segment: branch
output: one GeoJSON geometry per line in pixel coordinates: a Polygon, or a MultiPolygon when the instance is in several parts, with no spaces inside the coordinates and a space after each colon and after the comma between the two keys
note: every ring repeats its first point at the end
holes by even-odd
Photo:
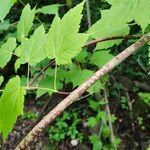
{"type": "Polygon", "coordinates": [[[50,123],[58,116],[69,106],[73,103],[76,102],[79,97],[89,88],[97,81],[103,76],[113,69],[114,67],[118,65],[128,57],[140,48],[150,41],[150,33],[149,33],[147,34],[146,34],[136,42],[123,51],[111,60],[109,62],[96,72],[87,80],[62,101],[54,108],[38,123],[25,137],[19,144],[16,148],[16,150],[25,149],[29,143],[43,131],[49,124],[50,123]]]}
{"type": "Polygon", "coordinates": [[[139,35],[124,35],[126,36],[120,35],[122,36],[114,36],[110,37],[100,38],[87,42],[84,46],[85,47],[95,44],[102,42],[113,40],[122,39],[138,39],[142,37],[139,35]]]}

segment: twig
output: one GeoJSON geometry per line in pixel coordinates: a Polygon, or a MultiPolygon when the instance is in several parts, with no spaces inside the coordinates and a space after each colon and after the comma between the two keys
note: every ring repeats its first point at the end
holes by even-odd
{"type": "Polygon", "coordinates": [[[87,16],[88,28],[92,27],[91,26],[91,20],[90,7],[89,0],[86,0],[86,12],[87,16]]]}
{"type": "MultiPolygon", "coordinates": [[[[125,91],[128,105],[130,114],[130,116],[131,122],[133,120],[133,116],[132,103],[130,100],[130,98],[129,93],[127,88],[125,88],[125,91]]],[[[132,125],[132,127],[133,127],[133,126],[132,125]]]]}
{"type": "Polygon", "coordinates": [[[104,98],[106,105],[106,112],[108,117],[108,121],[110,133],[110,135],[112,142],[113,145],[115,150],[117,150],[117,146],[115,142],[115,138],[112,124],[111,119],[111,115],[108,101],[106,88],[104,86],[104,98]]]}
{"type": "Polygon", "coordinates": [[[64,92],[58,91],[54,89],[46,88],[42,87],[38,87],[28,86],[30,87],[25,87],[26,90],[38,90],[39,89],[40,90],[51,91],[59,94],[68,95],[71,93],[69,92],[64,92]]]}
{"type": "Polygon", "coordinates": [[[34,138],[41,134],[44,129],[58,116],[69,106],[73,103],[76,102],[79,97],[89,88],[97,81],[103,76],[106,74],[132,54],[140,48],[150,41],[150,33],[146,34],[136,42],[130,46],[120,53],[95,73],[87,80],[76,89],[68,96],[63,100],[46,115],[25,137],[19,144],[15,149],[18,150],[25,149],[30,142],[34,140],[34,138]]]}
{"type": "Polygon", "coordinates": [[[29,87],[29,83],[30,75],[30,66],[28,62],[27,65],[27,87],[29,87]]]}
{"type": "Polygon", "coordinates": [[[96,39],[86,43],[85,46],[85,47],[91,45],[106,41],[114,40],[121,39],[138,39],[142,37],[139,35],[124,35],[126,36],[120,35],[122,36],[117,36],[107,37],[96,39]]]}
{"type": "Polygon", "coordinates": [[[54,88],[57,92],[57,63],[55,63],[55,68],[54,81],[54,88]]]}
{"type": "Polygon", "coordinates": [[[54,59],[53,61],[49,61],[51,62],[45,66],[40,72],[37,76],[35,76],[29,84],[29,86],[33,85],[34,82],[47,70],[54,62],[54,59]]]}

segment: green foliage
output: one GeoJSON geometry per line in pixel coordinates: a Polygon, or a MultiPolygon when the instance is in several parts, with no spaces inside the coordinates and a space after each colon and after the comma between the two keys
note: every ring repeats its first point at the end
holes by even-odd
{"type": "Polygon", "coordinates": [[[32,9],[32,11],[29,4],[27,4],[24,8],[21,15],[20,19],[17,26],[17,39],[20,41],[24,40],[24,39],[28,34],[33,24],[33,22],[35,14],[35,9],[32,9]]]}
{"type": "Polygon", "coordinates": [[[78,128],[77,130],[79,123],[80,125],[81,120],[78,115],[77,113],[72,111],[73,112],[64,112],[62,116],[62,117],[57,118],[56,121],[55,125],[50,127],[49,130],[50,143],[51,141],[52,143],[56,141],[57,142],[59,142],[63,140],[68,137],[68,138],[73,139],[77,139],[81,142],[83,138],[82,132],[81,134],[78,130],[78,128]]]}
{"type": "Polygon", "coordinates": [[[94,134],[89,137],[90,141],[93,145],[93,150],[101,150],[102,148],[102,142],[100,140],[98,135],[94,134]]]}
{"type": "Polygon", "coordinates": [[[20,79],[18,76],[11,79],[10,80],[6,86],[6,87],[0,99],[0,133],[2,133],[2,137],[5,139],[12,129],[14,124],[16,121],[17,117],[23,113],[24,97],[25,93],[26,93],[24,88],[20,86],[20,79]]]}
{"type": "Polygon", "coordinates": [[[126,97],[122,96],[121,97],[121,106],[123,110],[127,110],[128,109],[127,102],[128,101],[126,97]]]}
{"type": "Polygon", "coordinates": [[[3,21],[3,20],[9,12],[12,6],[14,5],[15,1],[13,0],[7,0],[3,1],[5,0],[0,0],[0,21],[4,22],[3,21]]]}
{"type": "Polygon", "coordinates": [[[104,51],[101,50],[100,51],[96,51],[92,56],[91,61],[91,63],[97,65],[98,67],[102,67],[104,65],[110,60],[113,58],[113,55],[108,52],[110,51],[106,50],[102,50],[104,51]]]}
{"type": "MultiPolygon", "coordinates": [[[[97,113],[95,115],[88,118],[87,124],[89,128],[99,128],[99,129],[96,134],[93,134],[89,136],[90,143],[93,145],[93,149],[96,150],[103,150],[112,149],[113,147],[112,143],[110,141],[110,144],[105,144],[102,139],[104,138],[108,138],[110,136],[110,132],[109,128],[107,124],[108,120],[109,119],[107,114],[106,111],[103,111],[102,108],[105,104],[105,102],[101,100],[102,101],[91,100],[90,98],[89,103],[89,107],[95,112],[97,113]]],[[[109,121],[113,122],[117,119],[116,118],[114,115],[111,115],[111,120],[109,121]]],[[[120,139],[116,138],[115,139],[116,145],[119,145],[120,143],[120,139]]]]}
{"type": "Polygon", "coordinates": [[[7,20],[2,21],[4,22],[0,22],[0,32],[5,31],[7,31],[10,25],[9,21],[7,20]]]}
{"type": "Polygon", "coordinates": [[[62,5],[60,4],[52,4],[54,5],[43,6],[43,7],[36,10],[36,13],[51,14],[57,14],[59,9],[62,5]]]}
{"type": "Polygon", "coordinates": [[[6,65],[10,60],[13,53],[13,51],[16,47],[16,39],[14,38],[9,38],[2,46],[1,44],[0,51],[0,59],[1,57],[0,62],[0,68],[2,68],[6,66],[6,65]]]}
{"type": "Polygon", "coordinates": [[[115,16],[119,16],[119,18],[118,22],[123,23],[128,23],[134,20],[135,20],[136,23],[140,25],[143,31],[144,33],[144,31],[150,22],[150,15],[149,11],[150,1],[144,0],[125,0],[122,2],[118,0],[107,0],[112,6],[110,10],[109,11],[109,18],[110,16],[112,21],[114,18],[116,22],[117,17],[115,16]],[[120,15],[122,11],[123,11],[123,15],[120,15]],[[148,15],[145,15],[146,14],[148,15]]]}
{"type": "Polygon", "coordinates": [[[87,39],[87,35],[83,33],[78,33],[79,29],[79,26],[81,21],[82,15],[81,15],[84,3],[83,1],[82,3],[78,5],[74,8],[72,9],[61,19],[57,16],[55,17],[51,27],[49,31],[47,36],[47,40],[45,48],[47,53],[48,58],[51,59],[55,58],[58,65],[63,64],[71,63],[71,59],[77,55],[81,50],[81,48],[85,43],[87,39]]]}
{"type": "Polygon", "coordinates": [[[33,66],[40,62],[41,61],[46,57],[46,55],[43,51],[44,46],[45,42],[46,34],[45,35],[45,30],[43,25],[42,25],[36,29],[34,33],[30,38],[23,41],[22,44],[18,47],[17,48],[15,52],[18,57],[20,57],[17,61],[16,67],[20,66],[20,64],[23,64],[28,63],[33,66]]]}
{"type": "Polygon", "coordinates": [[[33,111],[26,111],[24,112],[23,113],[22,118],[25,119],[31,120],[32,121],[36,120],[38,116],[37,113],[36,113],[33,111]]]}
{"type": "MultiPolygon", "coordinates": [[[[54,63],[42,76],[35,83],[37,89],[36,94],[36,98],[46,93],[52,94],[58,90],[62,90],[63,86],[71,82],[74,88],[79,86],[93,74],[98,67],[101,67],[114,57],[108,50],[103,50],[111,47],[115,44],[116,45],[120,44],[123,40],[116,40],[99,43],[95,47],[100,51],[93,51],[89,49],[82,49],[88,38],[96,38],[121,35],[128,35],[131,30],[131,25],[127,23],[137,23],[141,28],[143,33],[145,32],[149,32],[150,16],[149,9],[150,1],[146,0],[126,0],[122,1],[118,0],[107,0],[111,7],[110,9],[102,10],[101,13],[101,19],[96,22],[86,33],[81,33],[79,32],[82,16],[82,12],[85,1],[68,11],[61,19],[58,14],[58,10],[61,4],[57,4],[44,6],[36,10],[34,7],[32,10],[29,4],[26,5],[22,11],[21,17],[16,27],[16,18],[11,17],[7,20],[3,20],[15,2],[15,0],[8,0],[4,1],[0,0],[0,25],[0,33],[2,35],[0,43],[2,43],[0,50],[0,68],[4,68],[11,59],[13,54],[17,56],[15,66],[16,71],[23,64],[28,63],[29,67],[28,69],[29,76],[20,78],[16,77],[12,79],[8,82],[0,99],[0,131],[4,139],[12,129],[17,117],[22,114],[23,105],[25,90],[20,84],[21,81],[25,86],[30,77],[33,78],[41,71],[41,68],[45,67],[50,60],[55,59],[55,64],[56,68],[54,70],[54,63]],[[36,21],[40,21],[39,18],[33,23],[36,13],[51,14],[56,14],[51,26],[48,30],[45,30],[44,25],[39,25],[36,21]],[[32,27],[34,32],[30,32],[32,27]],[[13,34],[14,38],[10,38],[13,34]],[[57,90],[55,88],[56,85],[57,90]]],[[[67,113],[56,121],[56,125],[49,129],[49,133],[53,141],[59,141],[67,137],[82,140],[82,135],[78,132],[77,127],[81,121],[75,113],[67,113]],[[70,120],[74,121],[70,126],[70,120]]],[[[90,106],[96,115],[91,116],[88,120],[89,127],[93,127],[100,122],[104,123],[102,130],[102,136],[108,138],[110,134],[109,129],[107,124],[108,120],[107,114],[101,109],[104,106],[105,102],[90,101],[90,106]]],[[[94,150],[103,145],[103,149],[111,149],[111,145],[105,146],[97,135],[91,135],[90,140],[94,147],[94,150]]],[[[103,82],[99,81],[92,86],[87,92],[91,94],[98,92],[103,89],[103,82]]],[[[147,103],[149,104],[148,94],[139,93],[140,97],[147,103]]],[[[31,119],[35,117],[30,111],[22,117],[31,119]]],[[[72,6],[73,0],[66,0],[68,7],[72,6]]],[[[3,77],[0,75],[0,85],[3,81],[3,77]]],[[[125,105],[125,101],[122,97],[121,101],[123,105],[125,105]]],[[[116,118],[112,116],[111,121],[114,122],[116,118]]],[[[132,72],[129,68],[128,72],[132,72]]],[[[105,81],[108,79],[105,76],[105,81]]]]}
{"type": "Polygon", "coordinates": [[[0,85],[1,85],[4,79],[4,77],[2,76],[0,76],[0,85]]]}
{"type": "Polygon", "coordinates": [[[150,105],[150,93],[144,93],[140,92],[139,95],[142,101],[149,105],[150,105]]]}

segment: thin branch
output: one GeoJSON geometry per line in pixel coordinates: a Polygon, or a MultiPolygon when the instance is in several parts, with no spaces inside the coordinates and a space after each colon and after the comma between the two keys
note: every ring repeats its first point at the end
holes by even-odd
{"type": "Polygon", "coordinates": [[[103,76],[109,72],[115,67],[118,65],[131,55],[140,48],[150,41],[150,33],[146,34],[136,42],[127,48],[116,56],[100,69],[96,72],[87,80],[76,89],[68,96],[63,100],[46,115],[25,137],[19,144],[18,146],[17,144],[16,150],[25,149],[31,141],[33,141],[35,137],[39,136],[46,127],[57,117],[69,106],[73,103],[76,102],[79,97],[89,88],[97,81],[103,76]]]}
{"type": "Polygon", "coordinates": [[[31,86],[29,87],[25,87],[26,90],[38,90],[39,89],[40,90],[51,91],[59,94],[68,95],[71,93],[69,92],[64,92],[58,91],[54,89],[47,88],[41,87],[35,87],[31,86]]]}
{"type": "Polygon", "coordinates": [[[139,35],[124,35],[126,36],[122,35],[120,36],[114,36],[108,37],[100,38],[87,42],[84,46],[84,47],[88,46],[102,42],[113,40],[122,39],[138,39],[142,37],[139,35]]]}
{"type": "Polygon", "coordinates": [[[29,87],[29,83],[30,75],[30,66],[28,62],[27,65],[27,87],[29,87]]]}
{"type": "Polygon", "coordinates": [[[115,150],[117,150],[117,146],[115,142],[115,137],[112,124],[111,118],[111,114],[108,101],[106,88],[104,86],[104,98],[106,105],[106,112],[108,117],[108,121],[110,133],[110,135],[112,142],[113,145],[115,150]]]}
{"type": "Polygon", "coordinates": [[[38,78],[41,77],[42,74],[54,63],[54,59],[53,61],[49,61],[51,62],[45,66],[40,72],[37,76],[35,76],[29,84],[29,86],[33,85],[38,78]]]}
{"type": "Polygon", "coordinates": [[[91,20],[90,7],[89,0],[86,0],[86,12],[87,16],[88,28],[92,27],[91,26],[91,20]]]}
{"type": "Polygon", "coordinates": [[[57,92],[57,63],[55,63],[55,68],[54,81],[54,88],[57,92]]]}

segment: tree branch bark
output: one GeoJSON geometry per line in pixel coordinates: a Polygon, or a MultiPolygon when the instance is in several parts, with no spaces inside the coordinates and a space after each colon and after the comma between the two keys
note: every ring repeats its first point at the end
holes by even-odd
{"type": "Polygon", "coordinates": [[[69,106],[73,103],[77,101],[80,96],[97,81],[103,76],[113,69],[114,67],[118,65],[128,57],[140,48],[150,41],[150,33],[149,33],[147,34],[146,34],[136,42],[120,53],[100,69],[96,72],[87,80],[76,89],[68,96],[53,109],[32,129],[19,144],[15,149],[16,150],[18,150],[25,149],[29,143],[45,129],[54,119],[58,116],[69,106]]]}

